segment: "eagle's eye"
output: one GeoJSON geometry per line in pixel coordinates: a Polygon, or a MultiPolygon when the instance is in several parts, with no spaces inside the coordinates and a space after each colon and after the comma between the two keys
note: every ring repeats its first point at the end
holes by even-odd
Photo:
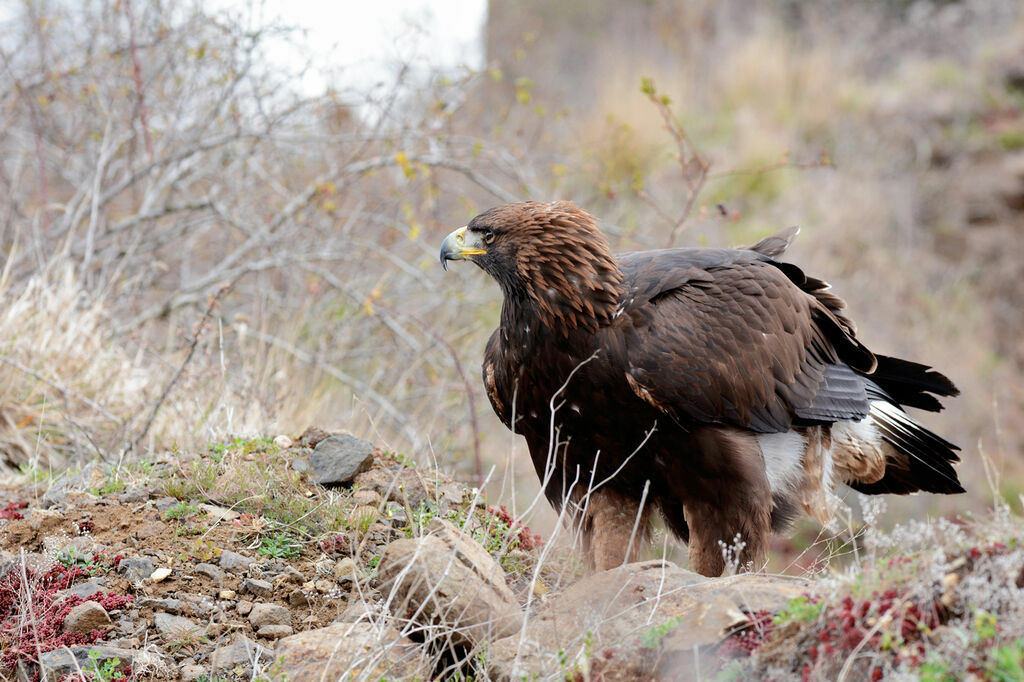
{"type": "Polygon", "coordinates": [[[488,244],[492,243],[495,237],[494,232],[489,230],[484,233],[482,238],[484,243],[488,244]]]}

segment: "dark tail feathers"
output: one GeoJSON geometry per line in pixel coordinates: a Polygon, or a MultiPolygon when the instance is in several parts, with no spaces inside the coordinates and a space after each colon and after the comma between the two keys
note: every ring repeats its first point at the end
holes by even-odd
{"type": "Polygon", "coordinates": [[[855,483],[850,486],[866,494],[905,494],[917,491],[952,494],[964,492],[951,463],[959,461],[957,452],[960,448],[917,423],[899,407],[909,406],[935,412],[940,411],[943,406],[935,396],[956,396],[960,392],[949,379],[926,365],[878,354],[878,367],[872,374],[864,376],[868,399],[889,404],[893,407],[874,417],[884,438],[897,452],[887,458],[885,476],[880,480],[872,484],[855,483]]]}

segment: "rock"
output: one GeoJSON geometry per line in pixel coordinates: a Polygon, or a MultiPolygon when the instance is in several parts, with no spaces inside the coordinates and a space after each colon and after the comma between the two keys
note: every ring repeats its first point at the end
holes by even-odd
{"type": "Polygon", "coordinates": [[[320,442],[328,438],[331,434],[318,427],[312,426],[306,429],[299,437],[299,443],[304,446],[311,448],[315,448],[320,442]]]}
{"type": "Polygon", "coordinates": [[[162,611],[174,614],[178,614],[182,611],[183,605],[182,601],[172,598],[155,599],[151,598],[142,598],[137,601],[138,608],[151,608],[155,611],[162,611]]]}
{"type": "Polygon", "coordinates": [[[359,489],[352,493],[352,500],[360,505],[376,507],[382,503],[382,498],[380,494],[374,490],[366,489],[359,489]]]}
{"type": "Polygon", "coordinates": [[[393,500],[404,505],[407,501],[410,509],[416,509],[422,502],[430,497],[426,483],[416,469],[398,465],[388,468],[376,468],[357,475],[354,482],[359,485],[361,489],[371,490],[378,493],[383,500],[393,500]]]}
{"type": "Polygon", "coordinates": [[[219,568],[218,567],[208,563],[199,563],[194,568],[195,572],[208,578],[217,583],[223,582],[225,575],[224,571],[219,568]]]}
{"type": "Polygon", "coordinates": [[[65,591],[64,595],[77,596],[84,600],[87,600],[98,592],[102,591],[103,587],[96,582],[88,581],[88,582],[77,584],[65,591]]]}
{"type": "Polygon", "coordinates": [[[287,449],[292,447],[294,443],[290,437],[286,435],[282,434],[275,437],[273,441],[274,445],[280,449],[287,449]]]}
{"type": "Polygon", "coordinates": [[[257,630],[267,625],[291,625],[291,616],[289,610],[282,606],[274,604],[257,603],[253,606],[248,618],[253,628],[257,630]]]}
{"type": "Polygon", "coordinates": [[[94,601],[86,601],[72,608],[65,618],[63,632],[87,633],[93,630],[102,630],[111,624],[111,620],[105,609],[98,603],[94,601]]]}
{"type": "Polygon", "coordinates": [[[263,597],[270,596],[274,590],[272,583],[264,580],[254,579],[245,579],[239,586],[239,592],[244,594],[247,593],[259,597],[263,597]]]}
{"type": "Polygon", "coordinates": [[[777,609],[808,590],[808,582],[758,574],[743,574],[725,578],[709,579],[660,560],[632,564],[588,576],[539,606],[530,616],[525,631],[491,642],[487,659],[491,678],[498,680],[544,677],[548,672],[564,668],[564,660],[575,661],[586,655],[587,642],[597,641],[612,656],[592,658],[590,674],[598,679],[615,680],[644,679],[673,679],[680,670],[693,670],[695,649],[720,642],[727,629],[747,620],[743,610],[777,609]]]}
{"type": "Polygon", "coordinates": [[[166,496],[155,501],[154,505],[158,511],[165,512],[181,503],[177,498],[166,496]]]}
{"type": "Polygon", "coordinates": [[[179,670],[183,682],[193,682],[201,678],[208,677],[208,671],[206,667],[192,664],[185,664],[180,667],[179,670]]]}
{"type": "Polygon", "coordinates": [[[381,609],[377,606],[369,604],[362,600],[357,600],[349,605],[337,620],[339,622],[353,623],[362,620],[370,620],[378,618],[381,614],[381,609]]]}
{"type": "Polygon", "coordinates": [[[163,655],[150,651],[141,651],[108,646],[92,645],[94,646],[75,646],[42,653],[38,658],[43,674],[41,679],[45,682],[56,682],[66,676],[76,675],[80,670],[93,670],[93,660],[100,664],[107,660],[118,659],[123,666],[131,666],[133,670],[144,670],[155,677],[169,674],[171,668],[169,660],[163,655]],[[92,651],[94,659],[89,659],[92,651]]]}
{"type": "Polygon", "coordinates": [[[322,440],[316,445],[310,460],[310,478],[321,485],[344,485],[350,483],[356,475],[369,469],[373,462],[374,445],[370,442],[343,435],[335,435],[322,440]]]}
{"type": "Polygon", "coordinates": [[[278,639],[292,635],[294,632],[293,628],[289,625],[279,624],[275,625],[266,625],[258,629],[257,636],[270,639],[278,639]]]}
{"type": "Polygon", "coordinates": [[[163,612],[159,612],[154,615],[155,626],[159,634],[168,639],[177,639],[189,635],[197,635],[202,634],[203,628],[193,620],[163,612]]]}
{"type": "Polygon", "coordinates": [[[248,616],[252,610],[254,606],[253,602],[246,600],[240,600],[236,606],[236,610],[239,615],[244,616],[248,616]]]}
{"type": "Polygon", "coordinates": [[[200,504],[198,507],[210,517],[219,521],[233,521],[241,517],[240,513],[231,509],[211,504],[200,504]]]}
{"type": "Polygon", "coordinates": [[[155,583],[161,582],[171,575],[172,571],[170,568],[165,567],[161,567],[154,570],[152,574],[150,575],[150,579],[155,583]]]}
{"type": "Polygon", "coordinates": [[[281,662],[281,669],[287,671],[289,679],[300,680],[341,679],[356,670],[359,677],[369,679],[432,679],[433,675],[424,651],[421,647],[389,627],[379,627],[370,623],[335,623],[328,627],[299,633],[279,641],[273,655],[281,662]]]}
{"type": "Polygon", "coordinates": [[[309,601],[304,591],[300,589],[296,589],[289,594],[288,601],[291,606],[298,607],[308,606],[309,601]]]}
{"type": "Polygon", "coordinates": [[[336,583],[331,580],[322,579],[315,581],[314,586],[315,589],[322,594],[327,594],[333,591],[336,587],[336,583]]]}
{"type": "Polygon", "coordinates": [[[236,599],[237,593],[232,590],[225,589],[218,591],[218,599],[227,601],[236,599]]]}
{"type": "Polygon", "coordinates": [[[123,492],[117,495],[116,499],[123,504],[134,504],[148,500],[150,493],[146,488],[133,487],[129,487],[123,492]]]}
{"type": "Polygon", "coordinates": [[[126,580],[133,581],[142,581],[149,577],[154,571],[154,565],[152,559],[148,557],[134,557],[123,559],[118,563],[117,570],[124,574],[126,580]]]}
{"type": "MultiPolygon", "coordinates": [[[[238,635],[234,642],[229,645],[217,648],[210,656],[210,667],[216,670],[222,670],[231,669],[237,666],[249,666],[255,661],[269,662],[271,659],[270,650],[256,643],[242,635],[238,635]]],[[[289,679],[300,679],[294,676],[289,673],[289,679]]]]}
{"type": "Polygon", "coordinates": [[[504,571],[483,548],[469,537],[461,536],[459,530],[448,521],[436,519],[429,526],[429,534],[419,538],[398,540],[386,546],[378,567],[382,594],[392,594],[391,610],[395,617],[413,619],[422,624],[440,624],[452,632],[452,643],[472,646],[514,634],[519,631],[522,620],[518,602],[506,584],[504,571]]]}
{"type": "Polygon", "coordinates": [[[233,552],[229,550],[223,550],[220,556],[219,563],[220,568],[233,571],[242,571],[247,570],[255,561],[255,559],[233,552]]]}
{"type": "Polygon", "coordinates": [[[359,572],[357,563],[350,557],[346,557],[334,563],[333,572],[334,579],[340,583],[353,582],[358,581],[359,572]]]}

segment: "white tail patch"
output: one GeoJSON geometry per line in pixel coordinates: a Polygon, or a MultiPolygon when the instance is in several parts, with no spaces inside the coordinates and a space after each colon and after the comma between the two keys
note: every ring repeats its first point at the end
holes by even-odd
{"type": "Polygon", "coordinates": [[[804,475],[803,466],[803,457],[807,443],[805,437],[800,433],[792,430],[787,432],[758,434],[756,437],[764,458],[767,478],[773,494],[790,492],[799,484],[804,475]]]}

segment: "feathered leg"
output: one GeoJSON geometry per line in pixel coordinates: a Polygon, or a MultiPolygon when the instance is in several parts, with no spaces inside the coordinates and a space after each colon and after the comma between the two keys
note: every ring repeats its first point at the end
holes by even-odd
{"type": "Polygon", "coordinates": [[[698,466],[672,481],[677,483],[690,533],[689,554],[691,569],[706,576],[720,576],[726,567],[722,546],[733,547],[738,537],[742,547],[737,557],[740,568],[751,564],[757,569],[767,556],[771,524],[772,497],[761,452],[753,435],[731,430],[717,429],[703,429],[696,437],[703,456],[698,466]]]}
{"type": "Polygon", "coordinates": [[[609,488],[602,488],[591,495],[581,526],[583,553],[589,568],[600,571],[618,567],[624,562],[632,562],[637,560],[642,546],[646,543],[649,526],[649,514],[647,509],[640,510],[639,501],[609,488]],[[633,537],[634,526],[637,530],[633,537]]]}

